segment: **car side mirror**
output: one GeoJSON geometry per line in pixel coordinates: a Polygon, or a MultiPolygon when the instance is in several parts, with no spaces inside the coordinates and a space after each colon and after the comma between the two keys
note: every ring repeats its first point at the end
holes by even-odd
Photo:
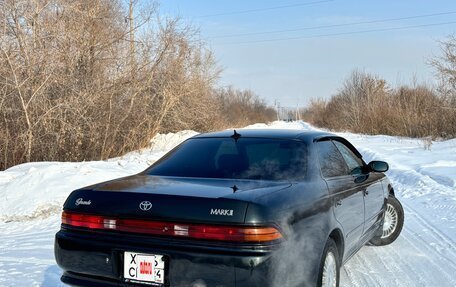
{"type": "Polygon", "coordinates": [[[382,161],[371,161],[368,165],[371,171],[378,172],[385,172],[389,169],[389,165],[386,162],[382,161]]]}

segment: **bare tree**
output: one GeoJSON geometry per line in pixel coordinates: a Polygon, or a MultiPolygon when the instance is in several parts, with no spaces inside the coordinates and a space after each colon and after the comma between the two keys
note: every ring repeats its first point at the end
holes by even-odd
{"type": "Polygon", "coordinates": [[[198,38],[198,30],[176,18],[161,17],[156,3],[141,3],[141,9],[134,10],[137,3],[132,0],[5,0],[0,2],[0,97],[0,170],[22,162],[45,160],[77,160],[104,159],[147,146],[151,138],[158,132],[179,130],[183,128],[203,131],[251,121],[265,121],[271,111],[259,97],[248,91],[229,92],[223,96],[216,86],[220,70],[211,51],[198,38]]]}
{"type": "Polygon", "coordinates": [[[452,137],[456,134],[455,125],[451,123],[455,120],[455,113],[448,109],[448,102],[446,98],[439,96],[435,90],[425,85],[400,86],[396,88],[387,88],[386,82],[376,76],[355,71],[347,80],[340,92],[327,101],[312,101],[310,106],[303,112],[305,119],[324,127],[337,130],[349,130],[357,132],[372,134],[385,134],[415,137],[452,137]]]}
{"type": "Polygon", "coordinates": [[[435,58],[430,61],[431,65],[435,68],[437,73],[437,77],[441,80],[441,92],[447,96],[456,97],[456,39],[455,35],[451,35],[444,41],[440,41],[441,55],[435,58]]]}
{"type": "Polygon", "coordinates": [[[155,133],[160,130],[167,115],[189,95],[203,94],[208,95],[214,84],[213,78],[217,77],[212,56],[193,40],[193,29],[179,23],[179,19],[160,19],[154,4],[148,11],[142,10],[134,20],[132,0],[127,10],[119,1],[60,0],[48,1],[5,0],[0,3],[0,16],[3,20],[0,29],[0,113],[1,117],[0,128],[1,169],[24,161],[41,160],[79,160],[115,156],[130,150],[144,147],[155,133]],[[125,22],[125,15],[129,16],[129,21],[125,22]],[[143,34],[136,37],[138,30],[143,34]]]}

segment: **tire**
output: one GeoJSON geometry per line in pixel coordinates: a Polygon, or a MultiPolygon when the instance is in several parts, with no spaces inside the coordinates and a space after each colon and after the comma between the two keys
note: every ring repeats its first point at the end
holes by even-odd
{"type": "Polygon", "coordinates": [[[319,272],[317,286],[320,287],[338,287],[340,279],[340,269],[341,261],[339,257],[339,253],[336,245],[333,239],[329,238],[326,244],[320,264],[319,268],[319,272]]]}
{"type": "Polygon", "coordinates": [[[396,240],[400,234],[403,227],[404,219],[404,213],[403,208],[401,204],[398,199],[393,196],[390,196],[387,201],[387,206],[386,208],[384,221],[382,229],[382,234],[375,237],[371,239],[370,244],[378,246],[382,246],[390,244],[396,240]]]}

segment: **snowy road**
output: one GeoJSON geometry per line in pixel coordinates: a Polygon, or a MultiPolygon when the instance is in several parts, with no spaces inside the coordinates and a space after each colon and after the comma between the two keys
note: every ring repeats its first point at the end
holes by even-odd
{"type": "MultiPolygon", "coordinates": [[[[388,174],[405,209],[405,224],[401,235],[392,245],[384,247],[366,246],[345,264],[342,270],[341,286],[456,286],[456,140],[433,142],[429,150],[425,150],[423,141],[383,136],[366,136],[347,133],[342,134],[359,148],[367,162],[373,158],[389,161],[391,169],[388,174]]],[[[147,152],[143,154],[132,154],[125,158],[102,163],[79,163],[77,171],[83,170],[82,174],[76,173],[75,178],[71,177],[72,164],[56,163],[26,169],[0,172],[0,198],[7,200],[0,205],[0,232],[0,286],[63,286],[58,282],[61,271],[56,265],[53,256],[53,237],[59,226],[59,212],[54,208],[48,208],[41,212],[28,206],[23,206],[27,193],[36,189],[63,176],[66,181],[76,187],[87,184],[87,177],[98,180],[101,172],[115,171],[115,177],[123,174],[119,166],[131,173],[138,171],[158,157],[163,151],[147,152]],[[12,193],[18,188],[17,181],[29,178],[35,185],[18,191],[24,195],[15,197],[12,193]],[[56,177],[50,176],[41,181],[42,174],[47,172],[51,167],[56,177]],[[84,180],[78,181],[84,175],[84,180]]],[[[305,123],[274,123],[272,128],[309,128],[305,123]]],[[[57,197],[56,207],[64,198],[69,190],[54,194],[44,193],[37,198],[48,198],[57,197]]],[[[33,202],[26,203],[42,209],[42,203],[33,202]]],[[[62,190],[68,189],[63,185],[62,190]]]]}
{"type": "Polygon", "coordinates": [[[409,206],[405,206],[406,224],[399,239],[390,246],[380,247],[366,246],[346,264],[342,271],[342,286],[456,286],[456,242],[448,237],[448,235],[435,227],[421,214],[413,210],[409,206]]]}

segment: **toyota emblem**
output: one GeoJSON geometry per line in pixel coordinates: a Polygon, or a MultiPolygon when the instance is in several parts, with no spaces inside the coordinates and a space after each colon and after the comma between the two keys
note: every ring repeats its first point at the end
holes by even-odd
{"type": "Polygon", "coordinates": [[[148,201],[142,201],[139,205],[139,206],[141,210],[146,211],[150,210],[152,207],[152,203],[148,201]]]}

